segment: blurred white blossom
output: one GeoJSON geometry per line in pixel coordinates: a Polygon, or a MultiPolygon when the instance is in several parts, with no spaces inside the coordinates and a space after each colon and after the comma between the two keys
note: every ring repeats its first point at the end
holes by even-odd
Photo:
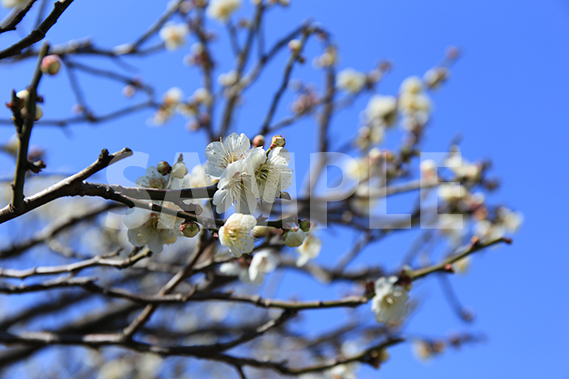
{"type": "Polygon", "coordinates": [[[350,93],[355,94],[361,91],[364,87],[366,83],[366,74],[349,68],[339,72],[337,76],[337,86],[341,89],[345,91],[350,93]]]}
{"type": "Polygon", "coordinates": [[[211,0],[208,5],[206,13],[207,13],[208,17],[215,19],[222,22],[227,22],[232,14],[241,6],[241,0],[211,0]]]}
{"type": "Polygon", "coordinates": [[[375,315],[377,322],[384,323],[395,321],[399,321],[405,314],[407,309],[408,291],[402,285],[395,284],[398,279],[395,275],[388,278],[382,277],[375,281],[375,295],[372,300],[371,308],[375,315]]]}
{"type": "Polygon", "coordinates": [[[186,42],[187,35],[189,32],[187,25],[182,23],[176,23],[169,21],[163,26],[159,32],[159,36],[164,42],[165,46],[167,50],[174,50],[184,45],[186,42]]]}

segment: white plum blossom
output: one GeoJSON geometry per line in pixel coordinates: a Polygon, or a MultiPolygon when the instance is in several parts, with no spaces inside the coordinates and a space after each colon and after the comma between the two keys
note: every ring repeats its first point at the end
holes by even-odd
{"type": "Polygon", "coordinates": [[[430,98],[424,93],[424,84],[420,78],[414,76],[406,79],[401,84],[398,102],[399,109],[404,115],[404,125],[407,129],[417,124],[422,125],[426,123],[429,119],[432,107],[430,98]]]}
{"type": "MultiPolygon", "coordinates": [[[[182,220],[174,216],[163,213],[162,214],[138,208],[134,208],[131,212],[126,215],[123,220],[128,229],[128,237],[130,242],[135,246],[142,246],[146,245],[153,253],[162,253],[164,244],[168,245],[176,242],[177,238],[180,234],[179,230],[182,220]]],[[[164,203],[163,206],[175,209],[173,205],[169,206],[168,203],[164,203]]]]}
{"type": "Polygon", "coordinates": [[[354,94],[360,92],[365,85],[367,78],[365,73],[359,72],[350,68],[338,72],[337,79],[337,84],[339,88],[347,92],[354,94]]]}
{"type": "Polygon", "coordinates": [[[234,70],[228,71],[230,72],[220,74],[218,78],[218,82],[221,86],[228,87],[233,85],[237,82],[238,78],[238,72],[234,70]]]}
{"type": "Polygon", "coordinates": [[[175,105],[179,104],[182,100],[183,96],[183,91],[178,87],[172,87],[164,94],[163,99],[163,104],[171,106],[171,105],[175,105]]]}
{"type": "Polygon", "coordinates": [[[302,229],[298,227],[294,227],[286,232],[283,237],[283,240],[286,246],[293,247],[298,247],[302,245],[305,239],[306,234],[302,229]]]}
{"type": "Polygon", "coordinates": [[[400,93],[418,94],[423,92],[424,90],[424,86],[423,82],[419,77],[415,76],[411,76],[411,77],[406,78],[402,83],[400,87],[400,93]]]}
{"type": "Polygon", "coordinates": [[[420,170],[422,178],[426,180],[433,179],[437,177],[437,165],[435,161],[431,159],[428,159],[420,162],[420,170]]]}
{"type": "Polygon", "coordinates": [[[256,209],[258,195],[257,187],[252,176],[246,172],[253,171],[248,165],[248,160],[241,160],[229,164],[218,183],[218,189],[215,193],[213,199],[213,203],[216,207],[217,213],[222,213],[228,210],[232,203],[235,207],[236,212],[243,213],[251,213],[256,209]]]}
{"type": "Polygon", "coordinates": [[[292,182],[292,172],[288,165],[290,161],[290,155],[288,151],[280,146],[270,150],[268,156],[262,148],[253,149],[249,158],[255,170],[255,175],[257,187],[262,200],[269,203],[273,203],[277,197],[280,197],[281,192],[289,187],[292,182]]]}
{"type": "Polygon", "coordinates": [[[367,149],[371,145],[380,143],[383,141],[385,133],[385,127],[382,125],[374,125],[370,126],[362,126],[358,131],[358,135],[356,139],[356,144],[363,150],[367,149]]]}
{"type": "Polygon", "coordinates": [[[146,170],[146,174],[137,178],[135,183],[137,187],[143,188],[166,189],[168,185],[169,181],[169,175],[163,175],[159,173],[156,167],[152,166],[146,170]]]}
{"type": "Polygon", "coordinates": [[[372,125],[389,127],[394,125],[397,119],[397,99],[392,96],[375,95],[371,97],[365,110],[365,114],[367,119],[372,125]]]}
{"type": "Polygon", "coordinates": [[[212,97],[209,91],[205,88],[199,88],[194,91],[194,92],[191,99],[195,102],[199,104],[203,104],[208,105],[212,102],[212,97]]]}
{"type": "Polygon", "coordinates": [[[278,263],[278,259],[274,253],[270,250],[266,249],[258,252],[254,254],[248,271],[251,282],[258,284],[262,283],[264,279],[264,275],[273,271],[277,267],[278,263]]]}
{"type": "Polygon", "coordinates": [[[371,308],[375,315],[377,322],[383,323],[399,321],[405,314],[407,309],[408,294],[408,290],[401,285],[395,284],[398,280],[397,276],[392,276],[388,278],[382,277],[375,281],[375,295],[372,300],[371,304],[371,308]]]}
{"type": "Polygon", "coordinates": [[[297,258],[296,265],[300,267],[304,266],[309,260],[317,257],[320,253],[322,246],[322,241],[312,233],[309,233],[305,239],[302,245],[297,248],[297,252],[299,253],[299,257],[297,258]]]}
{"type": "Polygon", "coordinates": [[[523,215],[518,212],[514,212],[504,207],[498,209],[496,220],[492,221],[488,220],[481,220],[476,222],[473,229],[475,235],[486,241],[491,241],[503,237],[508,233],[513,233],[517,232],[523,221],[523,215]]]}
{"type": "Polygon", "coordinates": [[[159,33],[159,37],[164,41],[165,46],[167,50],[174,50],[182,46],[186,43],[186,37],[189,32],[187,24],[180,23],[178,24],[171,21],[165,24],[161,29],[159,33]]]}
{"type": "Polygon", "coordinates": [[[207,8],[206,12],[209,17],[217,20],[223,22],[227,22],[230,17],[241,5],[241,0],[211,0],[207,8]]]}
{"type": "Polygon", "coordinates": [[[182,100],[183,96],[183,92],[180,88],[176,87],[172,87],[164,94],[161,105],[157,111],[154,115],[152,119],[152,123],[156,125],[163,125],[167,121],[173,117],[178,107],[182,100]]]}
{"type": "Polygon", "coordinates": [[[450,182],[451,183],[443,183],[439,185],[437,192],[438,196],[442,199],[446,201],[454,201],[462,199],[466,197],[468,193],[464,186],[463,186],[458,183],[454,183],[450,182]]]}
{"type": "Polygon", "coordinates": [[[250,146],[250,141],[245,134],[232,133],[223,141],[210,143],[206,148],[206,156],[208,160],[205,166],[205,173],[215,179],[220,179],[225,170],[229,164],[245,158],[249,152],[250,146]]]}
{"type": "Polygon", "coordinates": [[[271,203],[281,196],[281,192],[292,184],[292,171],[288,166],[290,159],[290,154],[286,149],[279,147],[271,149],[267,152],[261,147],[250,149],[250,140],[243,134],[232,133],[223,141],[210,143],[206,149],[207,162],[204,169],[209,176],[215,179],[219,179],[218,190],[214,195],[213,202],[218,213],[226,212],[233,203],[237,213],[252,213],[256,208],[258,199],[271,203]]]}
{"type": "Polygon", "coordinates": [[[445,165],[449,167],[451,171],[453,171],[457,178],[462,179],[475,180],[480,174],[481,170],[481,166],[477,164],[470,164],[467,160],[463,159],[461,155],[460,150],[456,150],[449,155],[445,161],[445,165]]]}
{"type": "Polygon", "coordinates": [[[219,238],[221,245],[228,247],[230,252],[237,258],[241,257],[242,253],[251,253],[254,247],[254,239],[251,233],[252,229],[256,226],[256,219],[252,216],[239,213],[235,213],[228,218],[223,226],[219,230],[219,238]]]}

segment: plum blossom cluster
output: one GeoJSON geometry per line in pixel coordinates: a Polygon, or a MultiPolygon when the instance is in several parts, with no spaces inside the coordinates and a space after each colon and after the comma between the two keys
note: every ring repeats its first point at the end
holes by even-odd
{"type": "MultiPolygon", "coordinates": [[[[171,119],[174,115],[179,114],[191,120],[198,120],[198,128],[200,122],[203,121],[206,113],[201,110],[211,104],[212,99],[211,95],[207,89],[203,88],[197,88],[191,97],[184,101],[184,93],[179,87],[172,87],[163,95],[162,102],[150,121],[154,125],[161,126],[171,119]]],[[[192,126],[192,121],[187,124],[192,126]]]]}
{"type": "Polygon", "coordinates": [[[237,213],[251,214],[256,210],[258,200],[271,203],[281,196],[282,192],[292,184],[292,170],[288,167],[290,160],[290,153],[284,148],[285,140],[281,135],[273,137],[271,145],[266,151],[261,147],[251,148],[251,143],[245,134],[232,133],[223,141],[210,143],[206,148],[206,156],[208,161],[205,167],[205,173],[218,182],[218,189],[212,199],[218,213],[222,213],[226,211],[233,205],[237,213]]]}
{"type": "MultiPolygon", "coordinates": [[[[161,212],[154,212],[140,208],[135,208],[128,211],[123,220],[128,229],[127,235],[130,242],[135,246],[147,246],[154,253],[161,253],[165,245],[170,245],[177,241],[178,237],[193,237],[198,234],[200,230],[198,225],[194,223],[184,223],[181,218],[161,212]]],[[[169,189],[179,189],[187,187],[190,183],[200,187],[211,183],[205,176],[201,165],[194,167],[190,174],[183,160],[183,156],[181,154],[176,163],[171,166],[166,161],[162,161],[157,164],[148,168],[145,175],[139,177],[135,183],[138,188],[169,189]]],[[[179,205],[167,201],[155,202],[155,204],[178,211],[182,210],[179,205]]],[[[196,211],[199,212],[199,206],[196,211]]]]}

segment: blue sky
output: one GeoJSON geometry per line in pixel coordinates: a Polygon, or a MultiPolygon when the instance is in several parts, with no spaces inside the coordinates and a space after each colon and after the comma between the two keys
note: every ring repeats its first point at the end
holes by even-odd
{"type": "MultiPolygon", "coordinates": [[[[390,361],[377,373],[364,369],[361,378],[434,377],[438,378],[569,377],[569,333],[565,268],[569,262],[565,239],[568,203],[563,197],[568,188],[567,165],[569,78],[569,3],[559,0],[532,1],[356,0],[349,2],[334,0],[291,1],[291,8],[272,11],[265,26],[269,43],[310,17],[331,31],[340,49],[340,68],[371,69],[379,60],[388,59],[395,65],[378,88],[380,93],[395,94],[401,81],[409,75],[421,75],[440,61],[448,45],[458,46],[463,54],[452,69],[451,80],[432,96],[436,107],[423,150],[435,152],[445,150],[453,136],[462,135],[462,153],[469,159],[493,159],[493,174],[501,179],[501,189],[491,197],[493,202],[503,202],[523,212],[526,221],[510,246],[487,251],[474,259],[472,270],[467,276],[450,278],[462,301],[476,310],[476,321],[468,327],[456,319],[443,299],[434,279],[420,285],[416,293],[422,301],[421,311],[412,319],[407,331],[437,336],[452,330],[482,332],[488,336],[487,342],[451,351],[426,365],[414,360],[408,344],[392,348],[390,361]]],[[[76,171],[93,161],[103,146],[114,152],[125,146],[150,154],[150,162],[173,159],[176,152],[204,151],[205,136],[186,132],[182,118],[176,118],[162,128],[147,127],[148,112],[100,125],[75,125],[64,132],[56,128],[35,128],[31,142],[48,147],[49,170],[76,171]]],[[[112,46],[132,40],[163,11],[165,1],[144,2],[144,10],[131,17],[133,8],[140,7],[138,0],[75,2],[47,36],[53,44],[90,36],[101,46],[112,46]]],[[[180,86],[188,96],[199,86],[197,72],[182,64],[187,48],[171,53],[162,53],[147,59],[127,59],[138,70],[134,72],[155,85],[158,96],[172,86],[180,86]]],[[[251,134],[258,129],[270,98],[280,82],[270,79],[279,75],[285,55],[281,54],[261,79],[263,84],[248,93],[234,130],[251,134]]],[[[45,96],[44,117],[55,118],[70,114],[74,100],[62,73],[56,79],[44,78],[40,90],[45,96]]],[[[121,86],[82,76],[88,102],[103,113],[125,104],[143,100],[141,96],[125,101],[120,94],[121,86]]],[[[299,162],[308,162],[303,152],[312,149],[312,121],[281,131],[299,162]]],[[[19,68],[0,65],[0,93],[6,102],[10,88],[22,89],[30,80],[31,60],[19,68]]],[[[339,139],[356,133],[360,111],[368,100],[360,99],[353,107],[337,117],[332,125],[332,135],[339,139]]],[[[408,237],[398,236],[392,242],[365,250],[359,263],[378,259],[374,252],[388,251],[402,256],[411,242],[408,237]]],[[[230,70],[225,31],[221,29],[216,48],[219,64],[217,74],[230,70]]],[[[312,71],[309,63],[292,75],[320,83],[321,73],[312,71]]],[[[345,239],[341,245],[322,252],[331,258],[339,256],[350,240],[345,239]]],[[[284,280],[294,288],[313,285],[293,276],[284,280]]],[[[0,126],[0,142],[13,135],[11,127],[0,126]]],[[[0,173],[3,177],[12,171],[2,156],[0,173]]],[[[310,60],[320,49],[314,42],[306,50],[310,60]]],[[[277,113],[276,120],[288,114],[286,107],[288,96],[277,113]]],[[[388,136],[386,146],[394,146],[401,136],[388,136]]],[[[0,44],[6,46],[13,40],[2,34],[0,44]]],[[[320,289],[316,286],[305,294],[318,296],[320,289]]],[[[133,169],[126,174],[135,177],[144,173],[133,169]]],[[[2,120],[9,117],[5,108],[0,113],[2,120]]],[[[248,3],[239,14],[251,11],[248,3]]]]}

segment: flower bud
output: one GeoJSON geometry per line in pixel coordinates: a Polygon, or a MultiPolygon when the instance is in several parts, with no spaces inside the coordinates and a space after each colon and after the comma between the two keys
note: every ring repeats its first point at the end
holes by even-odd
{"type": "Polygon", "coordinates": [[[57,55],[49,55],[44,57],[41,63],[40,68],[43,73],[50,75],[54,75],[58,73],[60,69],[61,65],[60,61],[57,55]]]}
{"type": "Polygon", "coordinates": [[[299,50],[300,50],[301,46],[301,42],[299,40],[295,39],[294,39],[290,41],[289,40],[288,46],[291,51],[295,52],[299,50]]]}
{"type": "Polygon", "coordinates": [[[309,220],[305,219],[306,220],[299,220],[299,226],[304,232],[308,232],[310,230],[311,224],[309,220]]]}
{"type": "Polygon", "coordinates": [[[19,106],[20,110],[25,106],[26,99],[28,98],[29,94],[28,90],[20,90],[16,95],[20,100],[19,106]]]}
{"type": "Polygon", "coordinates": [[[171,172],[171,176],[176,178],[181,179],[188,173],[188,170],[186,166],[183,162],[178,162],[172,167],[171,172]]]}
{"type": "Polygon", "coordinates": [[[301,229],[298,227],[294,227],[286,232],[283,237],[284,242],[286,246],[292,247],[296,247],[300,246],[304,242],[305,236],[305,232],[301,229]]]}
{"type": "Polygon", "coordinates": [[[267,237],[271,232],[274,228],[273,227],[263,226],[257,226],[253,228],[252,233],[253,237],[258,238],[260,238],[267,237]]]}
{"type": "Polygon", "coordinates": [[[169,174],[172,169],[168,162],[164,161],[160,161],[157,165],[157,170],[160,174],[165,175],[169,174]]]}
{"type": "Polygon", "coordinates": [[[128,98],[132,97],[135,93],[136,91],[136,87],[130,84],[123,87],[122,92],[123,96],[127,97],[128,98]]]}
{"type": "Polygon", "coordinates": [[[43,116],[43,112],[39,105],[36,104],[35,117],[35,121],[37,121],[43,116]]]}
{"type": "Polygon", "coordinates": [[[408,265],[404,265],[401,270],[400,275],[400,276],[409,277],[413,277],[414,270],[408,265]]]}
{"type": "Polygon", "coordinates": [[[265,137],[262,135],[258,135],[256,136],[255,136],[252,142],[253,148],[259,147],[263,147],[265,143],[265,137]]]}
{"type": "Polygon", "coordinates": [[[193,222],[187,222],[189,223],[185,223],[180,226],[180,230],[185,237],[190,238],[191,238],[197,235],[200,231],[200,227],[197,223],[193,222]]]}
{"type": "Polygon", "coordinates": [[[285,139],[281,135],[277,135],[272,137],[272,140],[270,148],[271,149],[278,147],[284,147],[286,143],[285,139]]]}

